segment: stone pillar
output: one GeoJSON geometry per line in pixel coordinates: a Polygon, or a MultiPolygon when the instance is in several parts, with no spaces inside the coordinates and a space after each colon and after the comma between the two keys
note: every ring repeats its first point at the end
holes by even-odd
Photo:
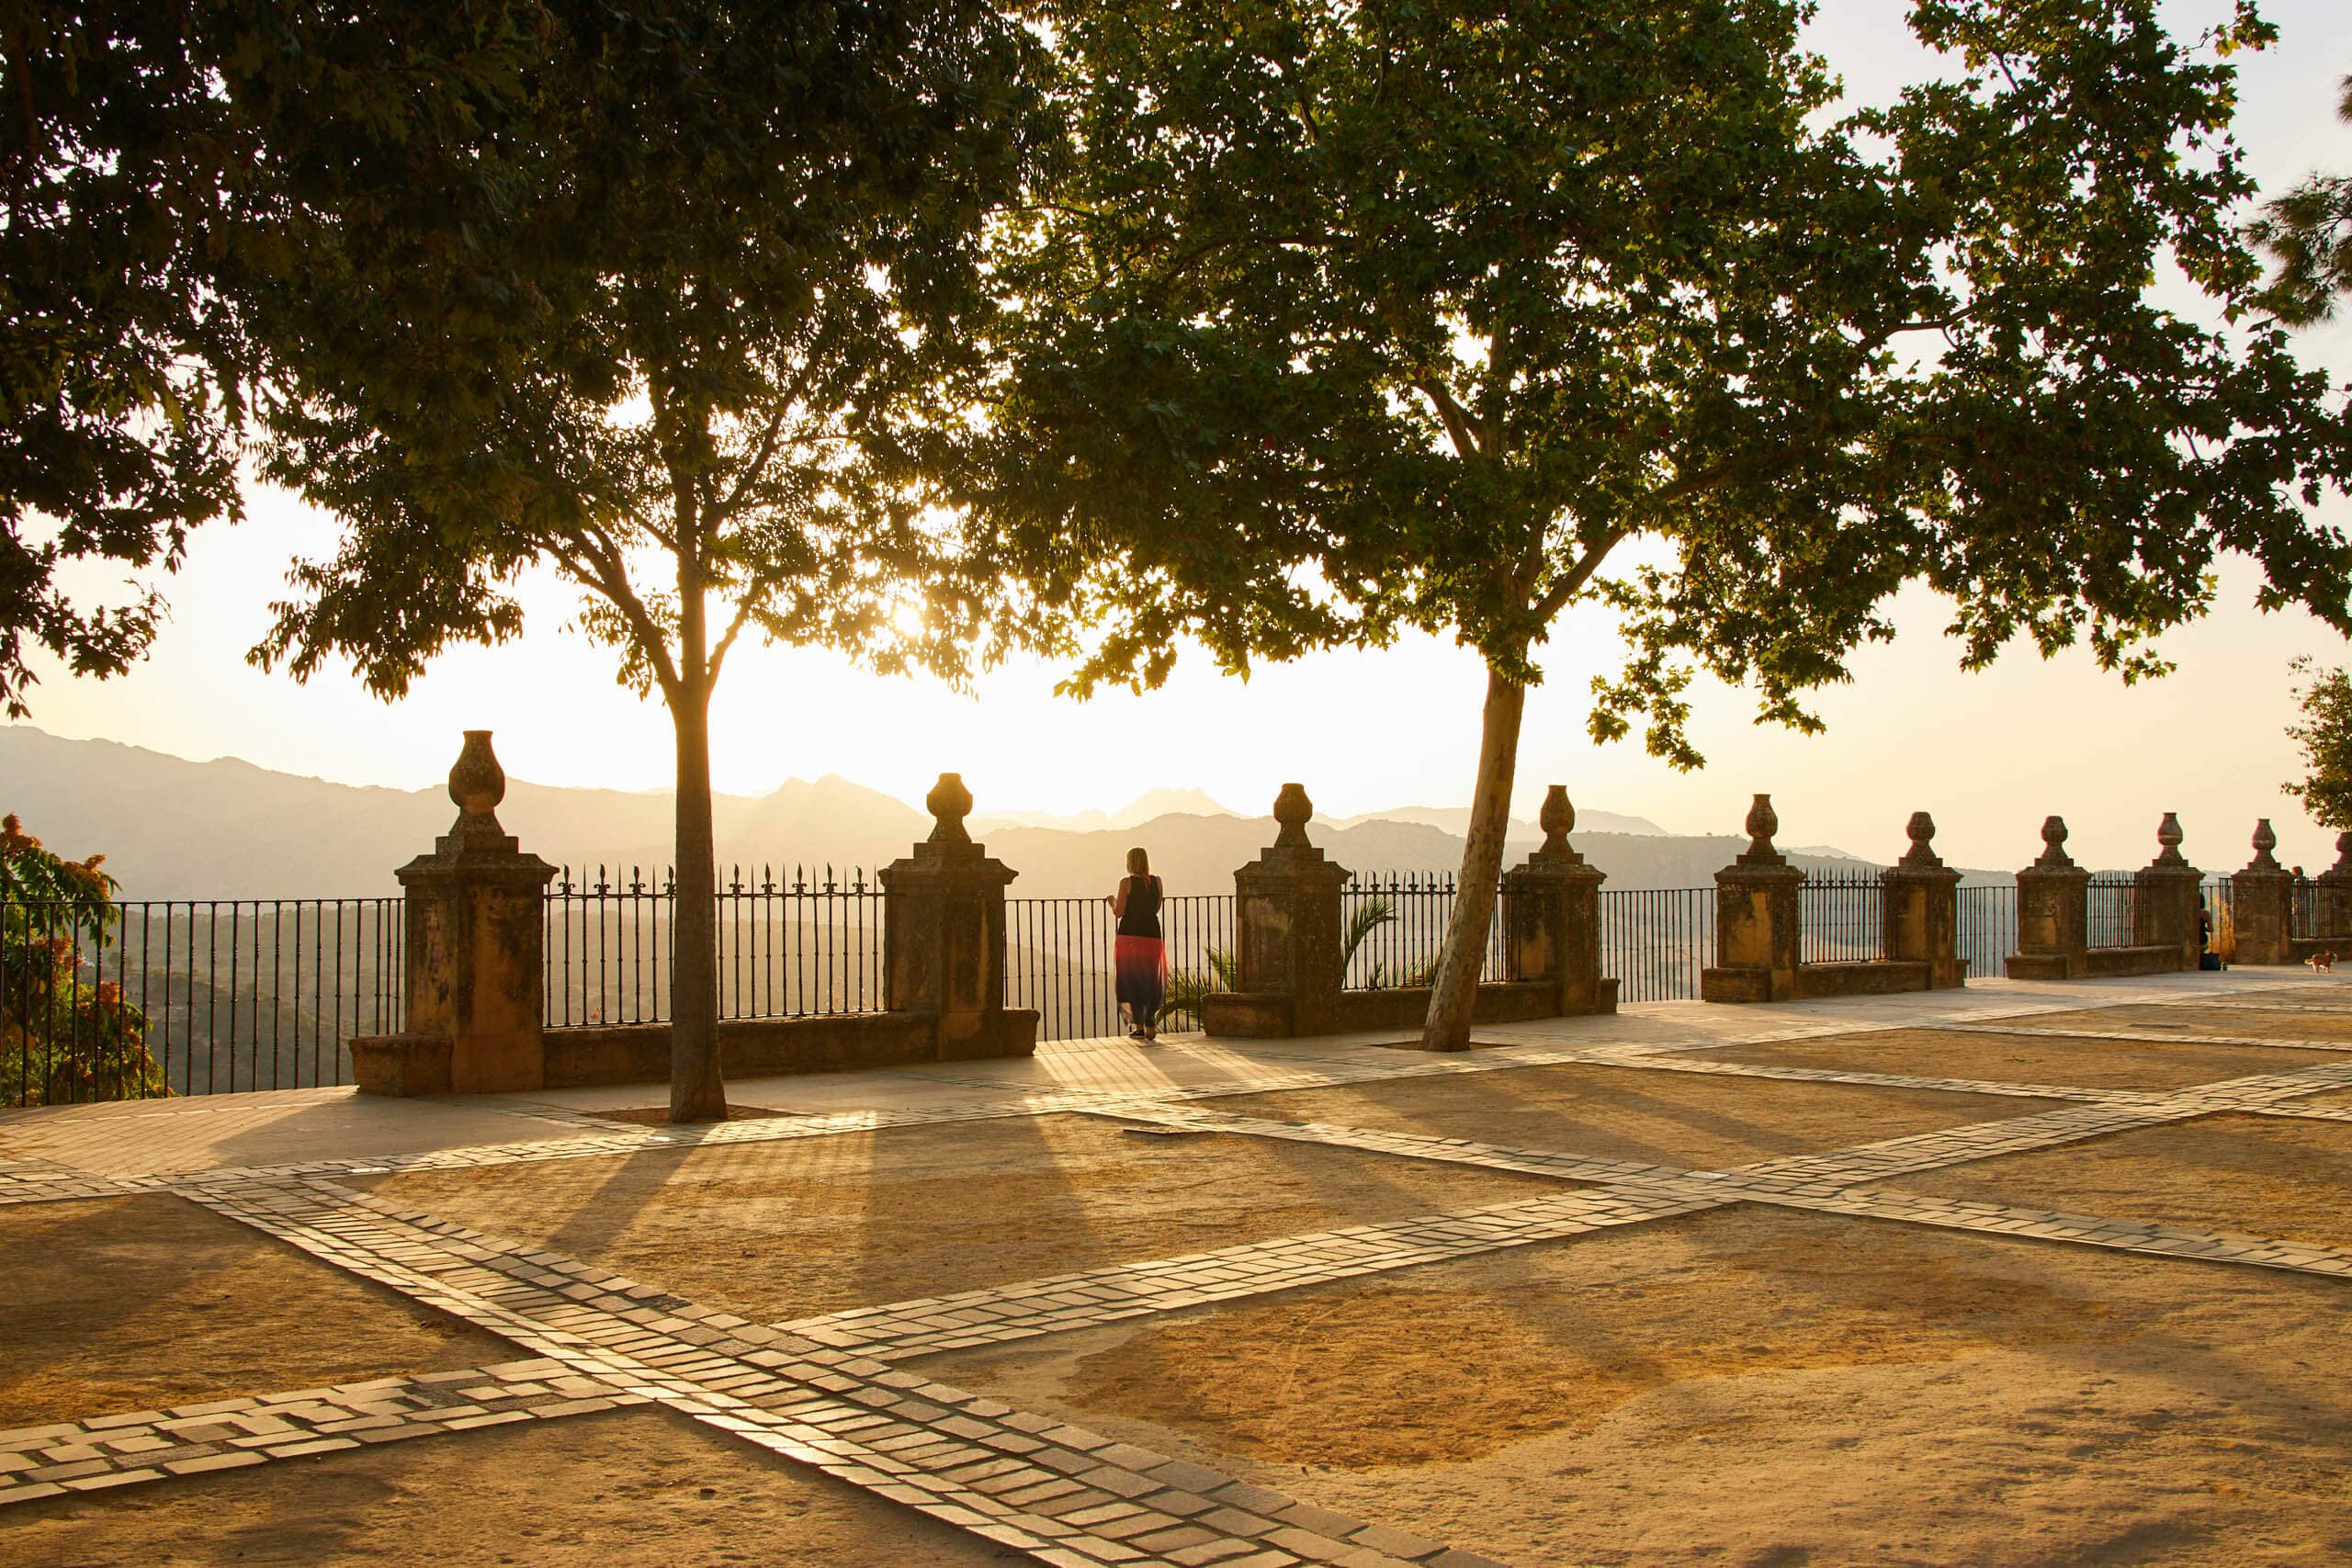
{"type": "Polygon", "coordinates": [[[2006,967],[2008,977],[2024,979],[2077,979],[2086,976],[2087,888],[2091,874],[2073,861],[2063,847],[2070,833],[2061,816],[2048,816],[2041,830],[2045,848],[2036,861],[2018,874],[2018,951],[2008,957],[2006,967]]]}
{"type": "Polygon", "coordinates": [[[2282,964],[2294,962],[2290,948],[2294,875],[2278,863],[2272,853],[2278,840],[2269,819],[2259,819],[2251,841],[2256,852],[2253,861],[2231,877],[2231,904],[2234,963],[2252,964],[2282,964]]]}
{"type": "Polygon", "coordinates": [[[1930,847],[1937,828],[1927,811],[1913,813],[1905,828],[1911,847],[1895,865],[1883,872],[1883,956],[1888,960],[1928,964],[1930,988],[1954,988],[1965,984],[1966,965],[1957,953],[1957,890],[1962,874],[1948,867],[1930,847]]]}
{"type": "Polygon", "coordinates": [[[460,812],[449,833],[395,874],[405,890],[405,1032],[354,1041],[355,1077],[362,1092],[397,1095],[506,1092],[544,1087],[544,891],[556,868],[520,849],[494,817],[507,783],[492,748],[490,730],[466,731],[461,753],[449,773],[448,791],[460,812]]]}
{"type": "Polygon", "coordinates": [[[2336,843],[2338,857],[2335,863],[2313,879],[2312,936],[2330,945],[2352,940],[2352,831],[2340,832],[2336,843]]]}
{"type": "Polygon", "coordinates": [[[1314,808],[1302,784],[1284,784],[1272,811],[1280,829],[1275,843],[1236,873],[1238,989],[1206,998],[1204,1028],[1212,1036],[1279,1038],[1335,1032],[1340,1027],[1340,1003],[1343,979],[1340,891],[1350,874],[1311,845],[1305,831],[1314,808]]]}
{"type": "Polygon", "coordinates": [[[1575,811],[1562,785],[1549,788],[1538,818],[1546,840],[1523,863],[1506,872],[1502,886],[1507,975],[1511,981],[1551,981],[1558,987],[1557,1011],[1562,1014],[1614,1013],[1616,986],[1600,976],[1600,887],[1606,876],[1569,846],[1566,837],[1575,825],[1575,811]]]}
{"type": "Polygon", "coordinates": [[[964,824],[974,800],[957,773],[943,773],[924,802],[935,818],[933,830],[910,854],[880,869],[879,878],[886,894],[884,945],[885,1005],[889,1010],[930,1017],[934,1021],[937,1057],[945,1060],[1027,1054],[1035,1049],[1038,1015],[1033,1010],[1005,1008],[1005,888],[1018,875],[971,840],[964,824]]]}
{"type": "Polygon", "coordinates": [[[1771,842],[1779,825],[1768,795],[1758,794],[1745,822],[1752,841],[1732,864],[1717,872],[1716,966],[1702,971],[1701,995],[1705,1001],[1740,1002],[1790,999],[1794,997],[1800,952],[1799,892],[1804,879],[1801,869],[1790,866],[1771,842]]]}
{"type": "Polygon", "coordinates": [[[2198,917],[2201,903],[2202,874],[2181,855],[2179,849],[2185,836],[2175,813],[2166,812],[2157,832],[2161,851],[2150,865],[2135,873],[2132,924],[2134,946],[2176,948],[2180,952],[2183,969],[2196,970],[2201,948],[2198,917]]]}

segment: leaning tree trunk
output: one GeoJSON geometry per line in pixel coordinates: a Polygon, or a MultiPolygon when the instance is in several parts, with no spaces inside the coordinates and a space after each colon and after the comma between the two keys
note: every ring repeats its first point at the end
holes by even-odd
{"type": "Polygon", "coordinates": [[[681,594],[679,686],[671,702],[676,739],[675,883],[672,916],[673,941],[671,1122],[679,1122],[724,1120],[727,1109],[718,1043],[716,874],[709,757],[708,710],[710,686],[706,664],[702,596],[698,590],[681,594]]]}
{"type": "Polygon", "coordinates": [[[1464,1051],[1469,1045],[1478,984],[1493,914],[1506,837],[1525,690],[1490,665],[1488,690],[1484,709],[1478,769],[1456,896],[1435,978],[1422,1043],[1424,1050],[1464,1051]]]}

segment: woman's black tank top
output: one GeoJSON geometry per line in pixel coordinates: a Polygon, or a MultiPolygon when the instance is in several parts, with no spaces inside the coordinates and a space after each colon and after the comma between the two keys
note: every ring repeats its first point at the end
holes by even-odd
{"type": "Polygon", "coordinates": [[[1160,909],[1160,884],[1157,876],[1132,876],[1127,879],[1128,886],[1125,908],[1117,925],[1117,935],[1154,938],[1161,938],[1160,909]]]}

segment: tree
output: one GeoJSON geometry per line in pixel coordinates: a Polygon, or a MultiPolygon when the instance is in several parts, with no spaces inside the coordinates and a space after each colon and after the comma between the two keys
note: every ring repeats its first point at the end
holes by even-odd
{"type": "Polygon", "coordinates": [[[103,854],[67,862],[24,831],[17,815],[0,818],[0,1105],[15,1106],[151,1097],[168,1093],[161,1070],[146,1049],[144,1012],[124,1000],[119,984],[84,976],[84,943],[99,954],[115,940],[120,917],[111,897],[119,885],[102,869],[103,854]]]}
{"type": "Polygon", "coordinates": [[[673,1117],[680,1122],[724,1116],[718,1058],[708,704],[725,662],[742,634],[848,649],[884,669],[959,670],[976,601],[935,590],[951,539],[921,514],[910,475],[910,430],[957,417],[972,350],[966,321],[987,308],[978,243],[983,219],[1021,177],[1025,35],[976,0],[865,5],[549,2],[536,56],[514,91],[475,96],[432,129],[347,119],[320,89],[254,105],[271,143],[334,151],[334,157],[269,166],[271,206],[253,212],[260,338],[283,375],[284,399],[268,406],[265,472],[344,520],[340,554],[302,566],[256,659],[306,678],[333,655],[349,656],[372,692],[396,698],[449,641],[503,642],[523,629],[512,580],[531,563],[550,564],[584,592],[583,629],[618,651],[622,681],[667,705],[677,741],[673,1117]]]}
{"type": "MultiPolygon", "coordinates": [[[[2308,326],[2331,319],[2338,294],[2352,293],[2352,175],[2312,174],[2302,185],[2267,204],[2263,216],[2251,226],[2250,234],[2274,258],[2278,271],[2262,297],[2263,305],[2290,326],[2308,326]]],[[[2338,115],[2352,122],[2352,75],[2344,80],[2338,115]]]]}
{"type": "Polygon", "coordinates": [[[1856,645],[1893,635],[1883,604],[1914,579],[1947,596],[1968,668],[2023,637],[2047,654],[2081,639],[2128,681],[2163,669],[2147,639],[2206,608],[2215,555],[2238,550],[2261,563],[2265,608],[2297,601],[2345,628],[2352,547],[2297,506],[2346,478],[2344,426],[2324,378],[2295,364],[2275,322],[2246,319],[2260,271],[2231,220],[2252,188],[2228,134],[2234,79],[2220,55],[2273,36],[2249,6],[2192,48],[2165,34],[2150,0],[1919,0],[1910,23],[1946,71],[1883,108],[1845,109],[1822,62],[1798,47],[1808,6],[1787,0],[1481,0],[1448,6],[1239,1],[1182,9],[1117,0],[1055,12],[1082,157],[1013,236],[1005,268],[1021,302],[998,336],[1007,364],[962,488],[999,558],[1039,580],[1041,603],[1117,627],[1088,644],[1067,685],[1154,684],[1188,636],[1228,669],[1415,627],[1453,634],[1487,665],[1482,739],[1463,868],[1424,1044],[1465,1045],[1510,798],[1524,694],[1569,611],[1613,622],[1630,647],[1619,673],[1596,682],[1590,732],[1609,741],[1644,719],[1652,754],[1694,768],[1684,690],[1696,669],[1756,687],[1763,719],[1816,730],[1803,694],[1841,679],[1856,645]],[[2162,270],[2185,277],[2222,325],[2169,310],[2151,291],[2162,270]]]}
{"type": "Polygon", "coordinates": [[[2304,656],[2294,660],[2290,667],[2308,681],[2298,695],[2303,721],[2288,727],[2286,731],[2303,750],[2308,775],[2302,782],[2283,784],[2282,792],[2300,800],[2312,818],[2321,826],[2339,829],[2352,829],[2352,674],[2340,668],[2316,671],[2312,660],[2304,656]]]}
{"type": "Polygon", "coordinates": [[[80,676],[118,674],[148,649],[164,609],[152,585],[112,605],[71,594],[59,575],[85,560],[175,569],[194,525],[238,512],[233,451],[242,342],[233,313],[208,288],[209,243],[235,139],[177,15],[150,6],[28,3],[0,31],[6,60],[0,113],[0,705],[12,719],[27,716],[32,652],[44,649],[80,676]]]}

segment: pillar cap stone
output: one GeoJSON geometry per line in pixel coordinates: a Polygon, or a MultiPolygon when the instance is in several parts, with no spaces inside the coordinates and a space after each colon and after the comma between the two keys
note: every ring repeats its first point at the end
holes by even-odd
{"type": "Polygon", "coordinates": [[[436,838],[433,852],[417,856],[394,873],[404,886],[458,877],[473,882],[543,885],[556,874],[556,867],[521,850],[517,840],[504,831],[494,812],[506,792],[506,777],[495,756],[490,730],[466,730],[458,757],[448,773],[447,793],[459,812],[448,833],[436,838]]]}
{"type": "Polygon", "coordinates": [[[2076,863],[2068,854],[2064,847],[2069,836],[2069,829],[2062,816],[2053,814],[2046,818],[2040,833],[2045,847],[2034,863],[2034,868],[2044,870],[2077,870],[2076,863]]]}
{"type": "Polygon", "coordinates": [[[1749,847],[1736,857],[1736,864],[1779,866],[1786,863],[1785,858],[1771,842],[1781,825],[1769,794],[1759,793],[1755,795],[1743,827],[1750,836],[1749,847]]]}
{"type": "Polygon", "coordinates": [[[1538,824],[1546,835],[1543,843],[1530,857],[1530,862],[1551,862],[1572,865],[1582,865],[1585,858],[1572,847],[1568,840],[1577,821],[1576,810],[1563,784],[1549,785],[1538,815],[1538,824]]]}
{"type": "Polygon", "coordinates": [[[2256,852],[2254,858],[2245,869],[2249,873],[2265,874],[2272,873],[2284,874],[2284,870],[2276,860],[2273,854],[2278,840],[2269,818],[2259,818],[2250,841],[2256,852]]]}
{"type": "Polygon", "coordinates": [[[1922,810],[1912,813],[1906,825],[1906,833],[1911,845],[1897,863],[1902,868],[1911,870],[1943,870],[1945,863],[1933,851],[1932,840],[1937,829],[1930,813],[1922,810]]]}
{"type": "Polygon", "coordinates": [[[964,822],[974,806],[974,798],[957,773],[943,773],[925,798],[925,806],[934,818],[934,825],[927,841],[932,843],[962,845],[973,842],[964,822]]]}
{"type": "Polygon", "coordinates": [[[1272,815],[1279,828],[1275,847],[1299,849],[1311,847],[1305,829],[1314,814],[1313,805],[1303,784],[1293,781],[1283,785],[1273,805],[1272,815]]]}

